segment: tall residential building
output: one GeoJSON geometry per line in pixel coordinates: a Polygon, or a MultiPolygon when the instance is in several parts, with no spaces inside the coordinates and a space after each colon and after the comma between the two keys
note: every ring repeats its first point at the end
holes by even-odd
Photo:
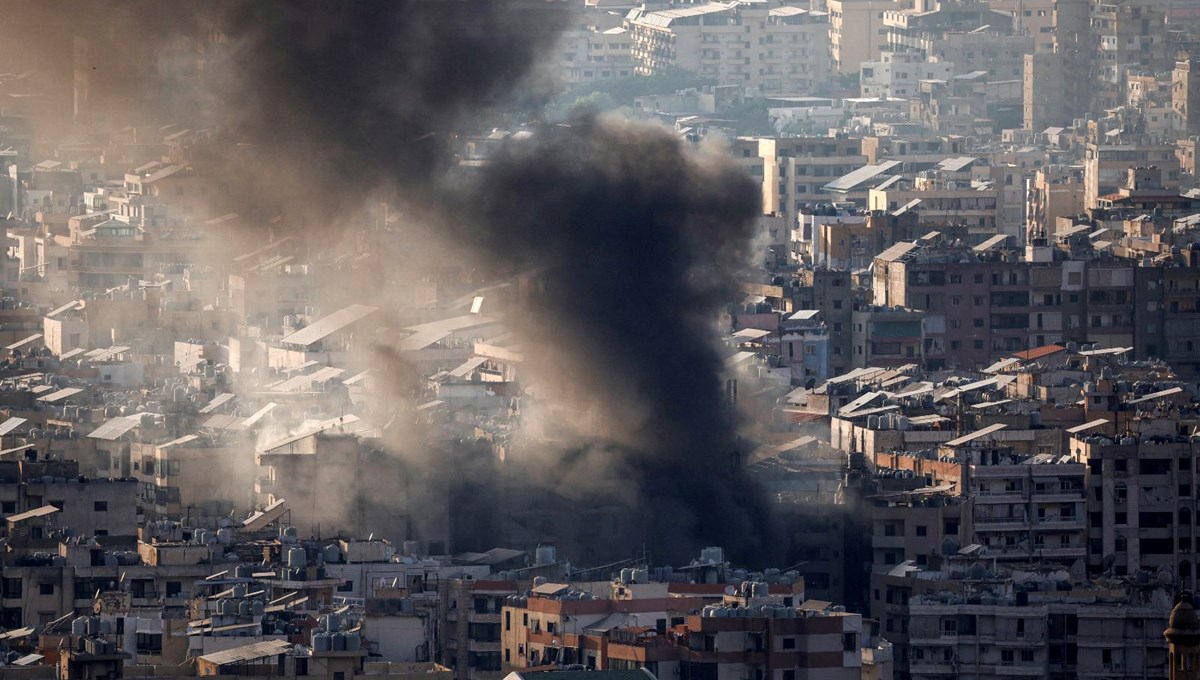
{"type": "Polygon", "coordinates": [[[896,7],[896,3],[891,0],[828,0],[830,46],[834,71],[840,75],[858,74],[861,62],[879,60],[884,39],[880,36],[884,26],[884,13],[896,7]]]}
{"type": "Polygon", "coordinates": [[[1180,165],[1175,145],[1144,140],[1136,137],[1126,140],[1089,142],[1086,147],[1084,160],[1085,170],[1085,208],[1091,209],[1099,207],[1100,198],[1117,192],[1128,179],[1130,167],[1156,167],[1160,172],[1160,189],[1177,189],[1180,185],[1180,165]]]}
{"type": "Polygon", "coordinates": [[[1084,187],[1081,170],[1076,167],[1049,166],[1039,169],[1027,183],[1025,215],[1027,232],[1030,238],[1037,236],[1047,238],[1054,237],[1058,218],[1079,215],[1084,211],[1084,187]]]}
{"type": "Polygon", "coordinates": [[[1193,63],[1192,57],[1185,54],[1177,62],[1172,73],[1172,89],[1171,93],[1172,109],[1177,117],[1178,123],[1181,127],[1181,132],[1187,136],[1192,136],[1200,134],[1200,63],[1193,63]]]}
{"type": "Polygon", "coordinates": [[[1104,109],[1121,105],[1125,101],[1124,92],[1127,73],[1132,70],[1163,71],[1170,68],[1165,31],[1165,13],[1158,3],[1151,0],[1131,0],[1121,3],[1091,3],[1091,29],[1095,40],[1093,57],[1097,102],[1104,109]]]}
{"type": "Polygon", "coordinates": [[[784,94],[807,94],[822,91],[830,83],[829,26],[827,15],[790,6],[771,7],[761,0],[738,0],[731,3],[692,5],[661,11],[633,10],[629,23],[635,72],[641,75],[656,75],[675,69],[683,69],[714,80],[720,85],[736,85],[755,95],[784,94]]]}
{"type": "Polygon", "coordinates": [[[867,162],[862,150],[862,139],[841,136],[835,137],[758,138],[758,154],[762,160],[764,212],[776,213],[783,216],[788,229],[805,228],[800,222],[802,215],[820,203],[829,203],[833,197],[821,189],[824,185],[861,167],[867,162]]]}

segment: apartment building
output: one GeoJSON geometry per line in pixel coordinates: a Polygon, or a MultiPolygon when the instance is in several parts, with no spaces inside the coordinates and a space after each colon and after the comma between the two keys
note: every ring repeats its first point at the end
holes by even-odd
{"type": "Polygon", "coordinates": [[[1037,170],[1027,182],[1025,211],[1026,231],[1030,238],[1037,237],[1045,239],[1053,239],[1056,235],[1056,231],[1060,218],[1069,218],[1083,213],[1085,205],[1085,192],[1082,168],[1058,166],[1049,166],[1037,170]]]}
{"type": "MultiPolygon", "coordinates": [[[[637,583],[631,587],[636,596],[612,600],[575,591],[565,584],[546,583],[535,587],[528,598],[517,597],[515,605],[505,607],[505,653],[515,669],[546,662],[574,663],[596,670],[645,668],[658,677],[676,676],[696,680],[727,677],[800,678],[859,678],[863,672],[881,672],[890,662],[890,648],[864,626],[861,616],[824,602],[803,599],[803,587],[778,587],[760,581],[714,589],[684,584],[637,583]],[[702,598],[683,593],[712,591],[702,609],[702,598]],[[569,599],[560,607],[552,604],[558,598],[569,599]],[[571,618],[560,618],[557,613],[560,609],[571,618]]],[[[613,583],[614,590],[629,587],[613,583]]]]}
{"type": "Polygon", "coordinates": [[[1130,167],[1157,168],[1161,176],[1159,190],[1177,190],[1180,185],[1180,167],[1174,144],[1159,144],[1136,138],[1127,141],[1118,139],[1118,144],[1090,142],[1086,145],[1084,158],[1085,209],[1099,208],[1101,197],[1116,193],[1127,183],[1130,167]]]}
{"type": "Polygon", "coordinates": [[[1003,202],[1000,189],[995,186],[962,179],[946,179],[933,174],[910,181],[902,180],[885,188],[871,189],[868,193],[868,211],[895,213],[905,207],[919,207],[922,222],[929,225],[960,224],[968,226],[973,234],[986,235],[1015,232],[1019,225],[1001,221],[1003,202]]]}
{"type": "MultiPolygon", "coordinates": [[[[1139,570],[1165,570],[1186,586],[1195,583],[1198,546],[1196,534],[1195,497],[1195,461],[1198,448],[1188,433],[1189,428],[1166,418],[1154,418],[1149,415],[1125,421],[1129,431],[1112,438],[1101,435],[1076,435],[1069,444],[1089,466],[1089,570],[1131,575],[1139,570]]],[[[1171,402],[1171,395],[1137,402],[1163,412],[1171,402]]]]}
{"type": "Polygon", "coordinates": [[[1018,583],[976,561],[960,578],[968,579],[961,593],[927,593],[914,595],[907,601],[909,678],[920,680],[970,674],[976,678],[1038,677],[1062,680],[1073,678],[1167,678],[1167,646],[1159,631],[1165,627],[1170,596],[1161,586],[1127,583],[1117,587],[1078,583],[1038,575],[1018,583]]]}
{"type": "MultiPolygon", "coordinates": [[[[1047,452],[1033,455],[1015,455],[1012,446],[979,445],[976,439],[959,447],[944,447],[980,461],[970,467],[967,491],[974,499],[972,518],[973,542],[989,547],[989,554],[999,562],[1057,564],[1068,567],[1087,556],[1085,463],[1063,458],[1052,445],[1040,447],[1047,452]]],[[[1057,431],[1051,431],[1055,439],[1059,438],[1057,431]]]]}
{"type": "Polygon", "coordinates": [[[684,69],[714,80],[720,85],[735,85],[754,95],[811,94],[824,90],[831,80],[828,15],[787,5],[772,7],[767,3],[751,0],[738,0],[734,2],[690,5],[660,11],[632,10],[628,21],[636,74],[655,75],[674,69],[684,69]]]}
{"type": "Polygon", "coordinates": [[[1200,134],[1200,63],[1194,63],[1192,56],[1184,55],[1176,64],[1172,71],[1171,86],[1171,106],[1180,128],[1180,132],[1189,137],[1200,134]]]}
{"type": "Polygon", "coordinates": [[[518,584],[513,581],[481,579],[448,579],[439,589],[440,606],[439,610],[441,637],[439,659],[453,670],[455,680],[493,680],[504,677],[501,636],[502,614],[509,598],[518,594],[518,584]]]}
{"type": "MultiPolygon", "coordinates": [[[[1133,347],[1137,357],[1144,357],[1153,334],[1163,328],[1159,306],[1147,304],[1156,299],[1160,269],[1136,266],[1133,260],[1101,259],[1055,260],[1045,246],[1026,250],[1034,256],[1027,259],[998,245],[982,244],[973,249],[936,247],[919,251],[916,244],[899,244],[875,259],[874,298],[876,304],[922,310],[926,316],[927,336],[944,338],[944,360],[950,365],[983,367],[1014,352],[1065,341],[1097,342],[1107,347],[1133,347]]],[[[930,351],[927,362],[937,356],[930,351]]]]}
{"type": "Polygon", "coordinates": [[[591,25],[564,32],[560,39],[560,50],[559,79],[564,85],[571,86],[606,80],[632,77],[635,67],[632,55],[633,41],[631,32],[623,26],[599,26],[591,25]]]}
{"type": "MultiPolygon", "coordinates": [[[[844,219],[831,220],[821,219],[813,233],[813,264],[836,270],[858,271],[868,268],[876,255],[898,242],[915,240],[928,233],[930,225],[922,225],[919,210],[911,209],[907,211],[877,211],[849,216],[844,219]]],[[[956,230],[938,226],[945,234],[956,230]]],[[[958,229],[964,236],[967,229],[958,229]]]]}
{"type": "Polygon", "coordinates": [[[910,98],[918,92],[918,84],[923,80],[949,80],[956,70],[953,63],[929,59],[916,52],[887,52],[881,53],[880,59],[863,62],[860,67],[860,91],[862,97],[889,98],[893,97],[910,98]]]}
{"type": "Polygon", "coordinates": [[[884,22],[884,13],[896,7],[896,3],[891,0],[829,0],[827,4],[829,15],[829,37],[833,68],[838,75],[858,74],[861,63],[879,60],[882,54],[884,22]]]}
{"type": "Polygon", "coordinates": [[[798,310],[821,310],[819,317],[827,330],[829,351],[827,368],[828,376],[840,375],[850,366],[852,342],[852,318],[854,302],[854,292],[849,271],[826,269],[807,269],[797,272],[792,291],[793,307],[798,310]]]}
{"type": "Polygon", "coordinates": [[[1118,106],[1125,101],[1126,74],[1131,70],[1140,70],[1152,73],[1170,70],[1171,64],[1165,33],[1165,12],[1159,5],[1145,0],[1118,3],[1100,2],[1091,5],[1091,30],[1096,50],[1092,57],[1096,81],[1099,87],[1097,94],[1100,105],[1104,108],[1118,106]]]}
{"type": "Polygon", "coordinates": [[[815,214],[812,208],[822,203],[829,203],[832,197],[822,189],[824,185],[861,167],[867,163],[862,150],[862,140],[846,136],[827,137],[758,138],[758,153],[763,163],[763,186],[764,212],[777,213],[783,216],[789,228],[804,228],[801,216],[806,213],[815,214]]]}

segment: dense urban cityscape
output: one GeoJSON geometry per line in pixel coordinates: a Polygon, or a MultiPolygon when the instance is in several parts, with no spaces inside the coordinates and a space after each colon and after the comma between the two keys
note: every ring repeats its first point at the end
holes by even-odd
{"type": "Polygon", "coordinates": [[[1200,679],[1200,356],[1200,0],[210,0],[0,0],[0,533],[0,680],[222,677],[431,680],[855,680],[1200,679]]]}

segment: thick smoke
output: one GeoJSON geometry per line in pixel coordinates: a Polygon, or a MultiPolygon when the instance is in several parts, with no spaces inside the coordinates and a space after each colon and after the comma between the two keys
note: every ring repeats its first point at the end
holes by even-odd
{"type": "MultiPolygon", "coordinates": [[[[259,2],[243,0],[179,12],[177,31],[196,31],[198,10],[218,40],[203,77],[219,113],[219,133],[226,142],[249,143],[238,155],[234,188],[244,205],[266,202],[287,207],[279,229],[307,218],[320,224],[363,208],[368,198],[393,201],[412,219],[436,225],[453,246],[439,256],[500,278],[533,271],[536,292],[513,318],[535,375],[551,387],[571,422],[547,424],[574,435],[531,454],[540,465],[546,496],[577,486],[603,492],[623,488],[638,514],[614,550],[627,557],[646,544],[660,559],[683,560],[702,544],[724,545],[738,560],[764,561],[770,513],[740,467],[733,408],[727,398],[714,324],[723,298],[748,250],[759,197],[752,182],[715,151],[694,152],[665,128],[610,118],[582,116],[565,125],[536,127],[531,137],[511,142],[466,182],[445,180],[455,163],[456,135],[484,119],[523,123],[497,117],[498,106],[513,104],[514,95],[537,98],[540,65],[572,18],[566,2],[539,0],[387,0],[259,2]]],[[[427,473],[441,482],[468,469],[457,466],[427,473]]],[[[470,456],[416,456],[412,460],[456,461],[470,456]]],[[[166,45],[170,29],[150,34],[166,45]]],[[[402,365],[394,352],[382,353],[389,362],[402,365]]]]}
{"type": "Polygon", "coordinates": [[[698,155],[685,148],[678,136],[663,128],[619,119],[586,117],[565,126],[544,126],[530,139],[508,145],[493,157],[474,194],[483,250],[515,268],[535,269],[538,286],[520,320],[527,352],[539,375],[552,376],[578,410],[594,413],[599,426],[584,430],[607,445],[593,450],[613,472],[626,474],[643,512],[645,540],[664,556],[675,558],[690,554],[697,540],[721,544],[740,556],[762,547],[768,518],[756,491],[741,472],[731,406],[724,393],[722,359],[715,345],[714,320],[733,285],[732,273],[746,260],[759,193],[753,182],[714,149],[698,155]]]}

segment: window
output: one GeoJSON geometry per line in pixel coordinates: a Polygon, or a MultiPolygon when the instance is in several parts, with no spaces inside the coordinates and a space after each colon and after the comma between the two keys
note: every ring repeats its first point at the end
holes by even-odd
{"type": "Polygon", "coordinates": [[[786,650],[795,649],[796,647],[796,639],[793,637],[785,637],[782,641],[782,648],[786,650]]]}
{"type": "Polygon", "coordinates": [[[108,505],[106,501],[94,501],[94,512],[107,512],[108,509],[108,505]]]}
{"type": "Polygon", "coordinates": [[[336,588],[338,592],[353,592],[354,588],[352,580],[347,580],[336,588]]]}
{"type": "Polygon", "coordinates": [[[923,537],[927,535],[927,526],[923,525],[919,525],[915,527],[915,534],[919,537],[923,537]]]}
{"type": "Polygon", "coordinates": [[[39,583],[39,595],[54,595],[54,583],[39,583]]]}

